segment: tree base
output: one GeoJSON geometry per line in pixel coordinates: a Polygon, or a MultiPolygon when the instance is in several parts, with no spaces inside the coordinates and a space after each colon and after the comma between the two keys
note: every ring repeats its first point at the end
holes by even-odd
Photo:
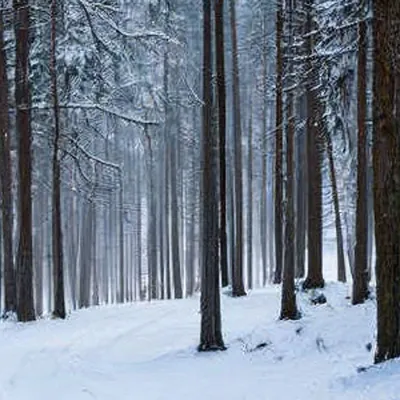
{"type": "Polygon", "coordinates": [[[247,294],[244,290],[241,290],[237,291],[232,291],[232,292],[231,296],[236,298],[238,297],[242,297],[247,296],[247,294]]]}
{"type": "Polygon", "coordinates": [[[322,278],[320,279],[306,278],[302,285],[303,290],[308,290],[313,289],[324,288],[325,284],[324,280],[322,278]]]}
{"type": "Polygon", "coordinates": [[[53,311],[52,315],[52,319],[66,319],[66,314],[64,310],[64,312],[60,311],[53,311]]]}
{"type": "Polygon", "coordinates": [[[280,320],[285,321],[291,320],[294,321],[301,319],[302,315],[301,314],[298,310],[294,311],[285,311],[281,312],[281,314],[279,318],[280,320]]]}
{"type": "Polygon", "coordinates": [[[199,353],[200,352],[212,352],[223,351],[227,350],[227,349],[223,343],[221,344],[200,344],[197,349],[199,353]]]}

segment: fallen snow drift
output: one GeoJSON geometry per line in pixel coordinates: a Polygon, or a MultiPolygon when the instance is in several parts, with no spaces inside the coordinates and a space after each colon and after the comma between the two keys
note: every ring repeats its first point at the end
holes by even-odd
{"type": "Polygon", "coordinates": [[[0,400],[82,400],[86,399],[111,400],[186,400],[244,400],[301,400],[358,399],[391,400],[400,399],[400,363],[395,362],[358,372],[360,368],[369,367],[373,361],[375,322],[375,303],[371,301],[364,305],[354,307],[349,305],[347,285],[329,283],[324,292],[328,300],[327,304],[316,306],[309,305],[309,295],[299,294],[299,302],[303,318],[294,322],[277,321],[280,299],[279,288],[273,287],[251,293],[248,297],[236,299],[223,295],[223,327],[228,351],[217,353],[196,353],[199,334],[199,298],[96,308],[75,312],[65,321],[44,320],[23,325],[10,322],[0,323],[0,400]]]}

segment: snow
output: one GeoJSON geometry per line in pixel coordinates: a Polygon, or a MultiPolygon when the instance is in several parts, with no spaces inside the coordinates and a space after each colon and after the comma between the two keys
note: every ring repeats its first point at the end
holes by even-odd
{"type": "Polygon", "coordinates": [[[0,400],[82,400],[86,399],[111,400],[182,400],[186,399],[201,400],[269,400],[329,400],[333,399],[354,400],[400,400],[400,362],[392,362],[379,366],[372,366],[375,342],[375,319],[376,307],[374,301],[354,307],[348,303],[349,286],[329,282],[324,292],[328,300],[327,305],[311,306],[308,294],[299,294],[298,298],[303,318],[294,322],[278,321],[280,299],[279,288],[273,286],[252,292],[245,298],[236,299],[222,295],[224,337],[229,350],[217,353],[196,353],[199,331],[199,298],[94,308],[72,313],[67,321],[43,320],[27,324],[4,322],[0,324],[0,400]],[[360,367],[367,370],[359,373],[360,367]],[[373,348],[368,350],[369,342],[373,348]]]}

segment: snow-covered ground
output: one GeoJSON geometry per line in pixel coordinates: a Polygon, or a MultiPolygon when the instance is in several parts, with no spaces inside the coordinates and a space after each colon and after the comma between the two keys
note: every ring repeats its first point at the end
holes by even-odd
{"type": "Polygon", "coordinates": [[[225,340],[228,347],[227,352],[200,354],[196,352],[199,333],[199,299],[104,307],[75,312],[65,321],[44,320],[23,325],[10,322],[0,323],[0,400],[82,400],[86,399],[113,400],[183,400],[187,399],[202,400],[276,400],[349,399],[400,400],[400,363],[391,363],[359,372],[360,367],[369,367],[373,361],[375,321],[375,303],[371,301],[364,305],[353,307],[349,305],[348,286],[330,283],[324,291],[329,302],[325,305],[311,306],[307,295],[301,294],[298,301],[304,318],[295,322],[278,322],[280,295],[277,287],[254,291],[246,298],[234,299],[223,294],[223,324],[225,340]]]}

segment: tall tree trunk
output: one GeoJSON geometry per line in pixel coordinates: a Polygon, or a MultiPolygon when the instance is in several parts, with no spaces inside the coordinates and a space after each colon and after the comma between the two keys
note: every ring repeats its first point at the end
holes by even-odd
{"type": "Polygon", "coordinates": [[[137,270],[137,283],[139,299],[140,301],[144,301],[144,295],[142,285],[142,232],[142,204],[141,181],[141,161],[138,157],[137,166],[136,193],[136,204],[137,226],[137,270]]]}
{"type": "Polygon", "coordinates": [[[267,211],[268,207],[267,202],[267,164],[268,160],[267,115],[268,108],[267,99],[267,64],[268,60],[267,49],[267,15],[264,9],[263,28],[263,74],[262,78],[263,100],[262,129],[262,189],[260,207],[261,205],[260,214],[260,241],[262,264],[262,286],[266,285],[268,277],[267,266],[267,211]]]}
{"type": "Polygon", "coordinates": [[[2,226],[3,238],[2,242],[3,246],[4,284],[5,291],[4,300],[4,314],[11,312],[15,312],[17,308],[17,301],[16,280],[13,259],[13,212],[12,189],[12,170],[10,149],[10,145],[8,93],[7,64],[4,37],[3,12],[0,10],[0,158],[2,167],[0,169],[0,178],[2,194],[2,226]]]}
{"type": "MultiPolygon", "coordinates": [[[[357,161],[357,196],[356,221],[355,269],[353,280],[353,287],[352,304],[358,304],[363,303],[368,296],[368,231],[369,227],[368,220],[368,166],[367,143],[366,114],[367,95],[366,84],[366,44],[367,24],[365,20],[361,20],[359,24],[358,70],[358,138],[357,161]]],[[[361,17],[364,18],[364,12],[361,17]]]]}
{"type": "Polygon", "coordinates": [[[314,53],[314,23],[312,14],[313,8],[313,0],[309,0],[307,10],[307,32],[308,36],[306,40],[307,44],[308,69],[309,73],[307,85],[307,149],[308,171],[308,229],[307,234],[308,256],[308,272],[307,277],[303,284],[304,289],[318,288],[324,286],[324,281],[322,273],[322,175],[321,171],[322,161],[321,127],[323,123],[322,118],[321,102],[319,101],[316,87],[319,79],[317,65],[314,53]]]}
{"type": "Polygon", "coordinates": [[[57,23],[57,0],[52,0],[51,7],[51,48],[50,61],[51,91],[53,104],[54,124],[53,157],[53,174],[52,197],[52,235],[53,257],[54,300],[54,307],[53,314],[56,318],[60,318],[64,319],[66,315],[65,308],[64,279],[63,256],[63,238],[62,227],[61,204],[61,177],[60,154],[59,148],[60,144],[60,111],[58,97],[56,62],[56,45],[57,23]]]}
{"type": "Polygon", "coordinates": [[[253,129],[252,108],[252,104],[250,99],[249,121],[248,132],[248,165],[247,169],[248,177],[248,194],[247,217],[247,284],[249,289],[253,289],[253,267],[252,263],[253,253],[253,190],[253,129]]]}
{"type": "Polygon", "coordinates": [[[91,204],[93,217],[92,221],[91,230],[91,243],[90,241],[91,253],[90,260],[92,267],[92,280],[91,301],[91,305],[95,306],[99,305],[100,298],[99,297],[99,279],[98,274],[97,251],[97,204],[93,201],[91,204]]]}
{"type": "Polygon", "coordinates": [[[91,268],[91,239],[92,229],[91,229],[93,217],[93,208],[90,203],[95,200],[91,197],[88,202],[83,200],[81,218],[83,219],[81,228],[79,249],[80,259],[80,279],[79,283],[80,287],[79,302],[79,308],[86,308],[90,306],[91,275],[92,275],[91,268]]]}
{"type": "MultiPolygon", "coordinates": [[[[295,270],[296,278],[304,278],[305,274],[306,234],[307,236],[307,184],[308,180],[306,151],[307,152],[306,130],[303,123],[306,119],[307,115],[307,108],[304,82],[302,79],[297,86],[298,93],[296,93],[297,102],[296,106],[300,124],[297,128],[296,137],[296,145],[295,149],[296,153],[296,233],[296,266],[295,270]]],[[[298,9],[296,25],[294,28],[296,41],[303,37],[306,32],[306,26],[304,16],[304,4],[305,0],[298,0],[297,5],[298,9]]],[[[306,49],[305,42],[303,39],[303,44],[297,50],[297,55],[305,59],[306,49]]],[[[306,70],[306,65],[303,61],[299,67],[299,74],[306,70]]]]}
{"type": "Polygon", "coordinates": [[[204,47],[203,56],[203,132],[202,194],[203,244],[201,295],[201,327],[199,351],[212,351],[225,349],[222,336],[220,300],[219,267],[219,244],[218,221],[217,174],[217,160],[215,149],[217,143],[215,130],[212,123],[212,74],[211,55],[212,51],[211,28],[211,0],[203,0],[204,17],[203,22],[203,43],[204,47]]]}
{"type": "Polygon", "coordinates": [[[178,215],[177,170],[176,164],[177,158],[177,140],[172,137],[171,140],[170,152],[171,166],[171,229],[172,233],[171,240],[172,264],[172,274],[175,298],[180,300],[183,296],[180,260],[179,241],[179,229],[178,225],[179,221],[178,215]]]}
{"type": "Polygon", "coordinates": [[[166,299],[172,299],[171,276],[171,231],[170,208],[170,184],[171,180],[170,165],[170,151],[169,149],[170,145],[169,140],[167,140],[166,149],[167,159],[166,157],[165,180],[166,187],[165,200],[165,212],[166,240],[166,299]]]}
{"type": "MultiPolygon", "coordinates": [[[[191,296],[194,294],[195,286],[195,233],[196,221],[195,217],[196,197],[196,185],[197,183],[195,179],[196,169],[196,146],[194,140],[191,144],[191,172],[192,182],[190,185],[189,196],[189,212],[190,216],[189,220],[188,243],[187,271],[186,280],[186,296],[191,296]]],[[[193,127],[195,126],[196,120],[196,113],[194,109],[193,114],[193,127]]]]}
{"type": "Polygon", "coordinates": [[[17,313],[19,321],[29,321],[35,319],[33,295],[33,281],[32,226],[32,154],[31,144],[32,138],[30,115],[29,55],[30,9],[29,0],[13,0],[16,46],[15,94],[16,108],[16,127],[19,144],[19,222],[19,245],[17,259],[17,313]]]}
{"type": "Polygon", "coordinates": [[[219,170],[220,174],[219,181],[220,203],[220,255],[222,288],[228,286],[228,265],[227,242],[227,230],[226,209],[226,97],[225,74],[224,33],[224,0],[215,0],[215,35],[216,57],[217,87],[218,117],[219,147],[219,170]]]}
{"type": "MultiPolygon", "coordinates": [[[[287,115],[286,138],[286,187],[284,245],[284,263],[282,287],[281,310],[280,319],[299,319],[299,314],[296,303],[295,282],[295,246],[294,224],[295,220],[294,215],[294,150],[295,126],[292,85],[293,66],[294,60],[287,58],[287,69],[288,73],[287,82],[288,91],[287,92],[287,115]]],[[[293,0],[287,0],[285,13],[288,19],[288,46],[287,55],[293,56],[293,26],[292,22],[293,16],[293,0]]],[[[279,46],[283,44],[276,44],[279,46]]]]}
{"type": "Polygon", "coordinates": [[[327,151],[332,190],[333,201],[335,217],[335,222],[337,241],[337,251],[338,273],[338,282],[346,282],[346,273],[344,252],[343,241],[343,237],[341,219],[338,190],[337,185],[336,171],[334,161],[332,140],[329,132],[326,132],[327,151]]]}
{"type": "Polygon", "coordinates": [[[126,299],[126,281],[125,277],[124,246],[124,191],[123,172],[120,168],[119,173],[118,203],[119,203],[118,207],[119,211],[118,215],[119,219],[118,223],[119,227],[119,303],[123,303],[126,299]]]}
{"type": "Polygon", "coordinates": [[[34,237],[34,241],[33,245],[34,249],[34,264],[35,300],[36,312],[39,317],[43,314],[43,276],[45,253],[45,245],[46,239],[44,229],[44,224],[41,223],[44,213],[47,213],[45,197],[48,194],[43,191],[37,194],[34,204],[34,237]]]}
{"type": "Polygon", "coordinates": [[[232,67],[233,99],[234,107],[233,111],[234,115],[235,169],[235,260],[232,271],[232,296],[237,297],[246,295],[243,278],[243,187],[243,176],[242,147],[241,113],[240,94],[239,64],[238,59],[238,45],[236,19],[236,15],[235,0],[230,0],[231,31],[232,49],[232,67]]]}
{"type": "Polygon", "coordinates": [[[283,31],[283,16],[282,1],[279,0],[277,4],[276,29],[276,46],[277,50],[276,73],[276,130],[275,141],[276,145],[275,150],[275,258],[275,264],[274,284],[280,284],[282,277],[283,253],[283,243],[282,228],[283,224],[282,209],[283,192],[282,175],[282,163],[283,141],[283,93],[282,89],[283,67],[282,45],[283,31]]]}
{"type": "Polygon", "coordinates": [[[146,136],[148,140],[149,157],[148,166],[148,207],[149,211],[148,222],[148,236],[147,240],[148,248],[148,253],[147,257],[148,261],[148,300],[157,299],[157,242],[156,219],[155,189],[154,152],[151,139],[148,132],[148,127],[145,127],[146,131],[146,136]]]}
{"type": "Polygon", "coordinates": [[[158,246],[159,244],[160,284],[160,298],[162,301],[165,297],[165,237],[166,239],[165,230],[165,220],[164,216],[165,208],[165,193],[166,187],[164,178],[164,174],[166,162],[168,155],[166,152],[166,131],[164,134],[164,147],[162,153],[164,154],[160,154],[160,166],[158,174],[159,193],[158,208],[158,224],[159,232],[158,237],[159,241],[158,246]]]}
{"type": "Polygon", "coordinates": [[[400,18],[400,3],[389,0],[374,0],[373,7],[374,25],[373,29],[374,41],[374,85],[373,89],[374,107],[373,161],[374,165],[374,201],[376,252],[377,306],[377,350],[375,356],[376,363],[400,356],[400,242],[400,144],[398,112],[396,108],[398,101],[397,97],[400,89],[399,62],[397,57],[398,51],[396,44],[398,33],[397,25],[400,18]]]}

